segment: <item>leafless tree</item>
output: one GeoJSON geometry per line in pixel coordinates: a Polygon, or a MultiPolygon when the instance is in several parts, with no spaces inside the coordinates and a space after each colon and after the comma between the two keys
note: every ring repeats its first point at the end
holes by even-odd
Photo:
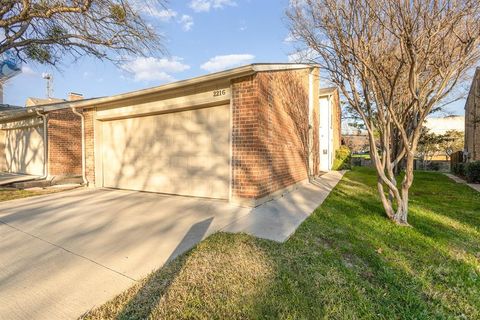
{"type": "Polygon", "coordinates": [[[371,155],[378,177],[378,191],[387,216],[400,225],[408,225],[409,190],[414,178],[414,160],[424,120],[432,110],[442,104],[479,60],[480,8],[477,0],[293,0],[287,12],[293,37],[298,40],[311,59],[320,64],[328,74],[331,81],[339,87],[343,96],[364,122],[369,135],[371,155]],[[395,168],[400,161],[404,162],[405,174],[401,181],[397,182],[395,168]]]}
{"type": "Polygon", "coordinates": [[[125,55],[133,54],[140,55],[163,52],[159,35],[149,24],[143,13],[149,6],[162,7],[166,0],[152,0],[148,2],[133,0],[2,0],[0,6],[0,27],[3,32],[0,36],[0,54],[10,50],[14,51],[21,60],[32,60],[42,63],[54,64],[62,59],[67,54],[77,57],[87,55],[118,61],[125,55]]]}

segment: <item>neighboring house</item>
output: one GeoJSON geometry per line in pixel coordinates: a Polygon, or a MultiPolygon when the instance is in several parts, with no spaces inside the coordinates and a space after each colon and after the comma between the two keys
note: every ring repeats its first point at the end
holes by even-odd
{"type": "Polygon", "coordinates": [[[32,107],[37,106],[46,105],[63,102],[67,101],[65,99],[53,98],[42,98],[28,97],[25,103],[26,108],[27,107],[32,107]]]}
{"type": "Polygon", "coordinates": [[[69,93],[68,99],[53,98],[39,98],[31,97],[27,98],[25,105],[27,107],[41,106],[53,104],[60,103],[68,101],[72,101],[83,100],[83,95],[78,93],[70,92],[72,93],[69,93]]]}
{"type": "Polygon", "coordinates": [[[82,175],[81,166],[81,121],[80,116],[74,114],[70,108],[64,103],[73,103],[73,99],[77,98],[79,94],[69,94],[69,100],[54,99],[59,100],[64,104],[43,104],[48,103],[47,99],[34,99],[38,106],[18,107],[8,110],[0,108],[0,171],[33,175],[59,179],[73,177],[82,175]],[[48,119],[45,123],[44,119],[48,119]]]}
{"type": "MultiPolygon", "coordinates": [[[[331,169],[334,153],[340,142],[340,109],[336,89],[319,90],[319,67],[303,64],[254,64],[148,89],[102,98],[54,104],[36,107],[48,117],[46,134],[48,175],[58,174],[57,168],[69,163],[71,175],[82,174],[90,186],[146,191],[179,195],[223,199],[251,206],[255,206],[270,199],[319,174],[324,168],[331,169]],[[83,120],[73,112],[72,108],[81,113],[83,120]]],[[[28,108],[20,114],[13,112],[7,117],[0,118],[4,131],[19,130],[29,135],[34,131],[41,135],[42,124],[39,117],[34,114],[34,108],[28,108]]],[[[23,140],[27,144],[33,140],[23,140]]]]}
{"type": "Polygon", "coordinates": [[[353,154],[357,154],[369,152],[370,149],[369,144],[369,140],[366,129],[361,129],[352,125],[351,125],[346,122],[342,122],[342,128],[341,132],[342,136],[342,144],[346,146],[350,149],[353,154]]]}
{"type": "Polygon", "coordinates": [[[480,68],[477,68],[472,82],[465,106],[465,154],[468,161],[475,161],[480,160],[480,68]]]}

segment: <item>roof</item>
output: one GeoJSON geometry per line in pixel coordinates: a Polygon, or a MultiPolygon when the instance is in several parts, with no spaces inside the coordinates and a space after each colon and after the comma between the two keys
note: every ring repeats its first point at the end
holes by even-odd
{"type": "Polygon", "coordinates": [[[20,111],[14,111],[8,114],[0,114],[0,122],[6,122],[27,117],[36,113],[34,109],[45,112],[73,107],[78,108],[84,108],[95,107],[109,103],[136,98],[142,96],[159,94],[171,90],[211,81],[226,79],[233,79],[254,74],[259,72],[272,71],[276,71],[295,70],[312,68],[319,66],[311,64],[285,63],[256,63],[205,75],[185,80],[178,81],[146,89],[139,90],[111,96],[80,100],[76,101],[67,101],[28,108],[24,108],[20,111]]]}
{"type": "Polygon", "coordinates": [[[20,106],[16,106],[5,104],[0,104],[0,112],[5,111],[9,111],[14,110],[21,109],[24,108],[20,106]]]}
{"type": "Polygon", "coordinates": [[[64,102],[67,100],[56,98],[42,98],[29,97],[26,101],[26,106],[28,107],[35,106],[46,105],[54,103],[64,102]]]}
{"type": "Polygon", "coordinates": [[[322,96],[334,94],[337,90],[337,88],[335,87],[328,87],[326,88],[321,88],[319,91],[319,96],[322,96]]]}

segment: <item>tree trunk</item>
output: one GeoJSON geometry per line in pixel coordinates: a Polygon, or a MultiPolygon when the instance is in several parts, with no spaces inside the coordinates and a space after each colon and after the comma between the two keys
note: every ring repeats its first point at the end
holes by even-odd
{"type": "Polygon", "coordinates": [[[409,200],[409,190],[413,182],[414,175],[413,172],[414,162],[414,158],[413,153],[406,155],[406,161],[405,176],[402,182],[401,195],[401,199],[398,204],[397,212],[396,212],[393,220],[398,224],[404,226],[409,226],[408,222],[409,200]]]}

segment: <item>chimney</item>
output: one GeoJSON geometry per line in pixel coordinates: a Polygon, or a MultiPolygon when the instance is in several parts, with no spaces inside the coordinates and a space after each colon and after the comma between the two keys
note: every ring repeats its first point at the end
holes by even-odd
{"type": "Polygon", "coordinates": [[[83,94],[76,93],[72,92],[71,91],[68,95],[68,101],[73,101],[82,100],[83,98],[83,94]]]}

